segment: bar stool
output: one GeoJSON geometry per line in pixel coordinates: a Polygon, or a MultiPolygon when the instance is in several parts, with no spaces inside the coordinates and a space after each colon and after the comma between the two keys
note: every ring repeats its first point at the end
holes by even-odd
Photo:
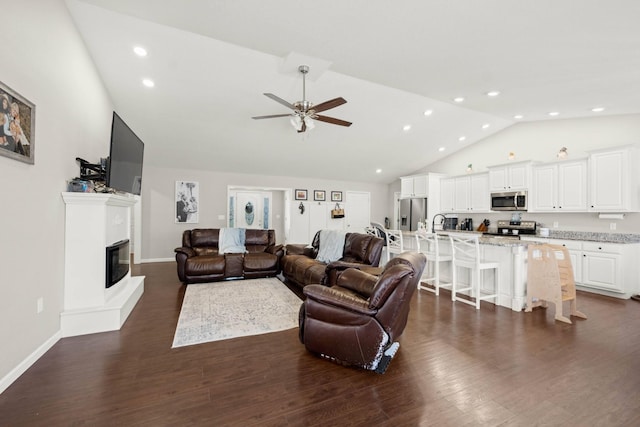
{"type": "Polygon", "coordinates": [[[365,233],[376,237],[380,237],[380,235],[377,228],[368,226],[366,227],[365,228],[365,233]]]}
{"type": "Polygon", "coordinates": [[[497,300],[499,285],[499,263],[480,259],[479,235],[470,233],[453,233],[449,235],[452,248],[452,301],[459,301],[470,305],[474,305],[476,309],[480,309],[480,300],[496,299],[495,304],[497,300]],[[481,295],[481,272],[490,269],[495,269],[495,274],[494,293],[491,294],[481,295]],[[471,270],[470,279],[470,283],[468,287],[458,288],[457,277],[457,267],[467,268],[471,270]],[[467,291],[471,291],[471,296],[476,301],[472,301],[458,296],[458,294],[467,291]]]}
{"type": "Polygon", "coordinates": [[[391,254],[400,254],[404,252],[403,237],[401,230],[385,230],[386,234],[386,247],[387,263],[391,258],[391,254]]]}
{"type": "Polygon", "coordinates": [[[428,290],[426,291],[434,292],[436,296],[439,296],[439,288],[452,288],[452,283],[440,283],[440,270],[439,266],[441,262],[452,262],[452,255],[440,255],[439,240],[437,233],[428,233],[416,233],[417,251],[427,255],[427,262],[432,265],[431,271],[425,267],[421,279],[418,283],[418,289],[428,290]],[[433,288],[423,285],[422,282],[429,282],[433,281],[433,288]]]}

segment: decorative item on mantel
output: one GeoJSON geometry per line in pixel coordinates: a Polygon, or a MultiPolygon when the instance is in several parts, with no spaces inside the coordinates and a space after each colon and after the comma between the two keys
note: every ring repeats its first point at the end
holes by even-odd
{"type": "Polygon", "coordinates": [[[467,165],[466,171],[467,173],[471,173],[473,172],[473,168],[471,163],[467,165]]]}
{"type": "Polygon", "coordinates": [[[563,147],[558,151],[557,156],[557,158],[560,159],[564,159],[568,157],[567,147],[563,147]]]}
{"type": "Polygon", "coordinates": [[[511,160],[515,160],[515,153],[513,152],[509,152],[508,156],[508,160],[513,161],[511,160]]]}

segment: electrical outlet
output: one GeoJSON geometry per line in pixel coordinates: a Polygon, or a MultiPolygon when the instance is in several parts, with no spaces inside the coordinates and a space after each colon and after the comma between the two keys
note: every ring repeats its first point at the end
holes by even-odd
{"type": "Polygon", "coordinates": [[[615,223],[611,223],[609,224],[610,230],[616,230],[617,224],[615,223]]]}
{"type": "Polygon", "coordinates": [[[37,312],[38,314],[42,312],[44,307],[43,300],[42,296],[37,299],[37,312]]]}
{"type": "Polygon", "coordinates": [[[553,224],[553,228],[558,228],[559,224],[557,221],[554,221],[553,224]]]}

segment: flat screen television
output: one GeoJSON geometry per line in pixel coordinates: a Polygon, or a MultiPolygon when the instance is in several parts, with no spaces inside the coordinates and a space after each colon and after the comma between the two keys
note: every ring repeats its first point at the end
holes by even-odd
{"type": "Polygon", "coordinates": [[[114,111],[113,116],[109,159],[107,164],[106,179],[106,186],[119,191],[140,195],[143,165],[144,143],[114,111]]]}

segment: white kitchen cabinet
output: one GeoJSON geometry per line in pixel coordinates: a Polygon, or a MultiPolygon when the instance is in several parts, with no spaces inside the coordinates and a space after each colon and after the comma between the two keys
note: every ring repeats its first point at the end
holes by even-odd
{"type": "Polygon", "coordinates": [[[622,248],[617,244],[610,244],[591,242],[584,242],[582,245],[582,274],[581,283],[582,285],[621,293],[625,292],[621,269],[621,256],[622,248]]]}
{"type": "Polygon", "coordinates": [[[429,181],[428,175],[419,175],[415,176],[401,177],[401,197],[428,197],[429,181]]]}
{"type": "Polygon", "coordinates": [[[522,240],[565,246],[569,251],[572,263],[576,285],[581,289],[616,297],[625,298],[638,292],[637,278],[640,270],[637,260],[640,252],[640,244],[632,244],[605,243],[589,241],[550,239],[522,236],[522,240]]]}
{"type": "Polygon", "coordinates": [[[488,173],[482,173],[480,174],[475,174],[470,176],[470,210],[474,212],[490,212],[490,206],[489,175],[488,173]]]}
{"type": "Polygon", "coordinates": [[[455,198],[454,200],[455,190],[455,178],[444,178],[440,180],[440,212],[454,212],[455,198]]]}
{"type": "Polygon", "coordinates": [[[505,165],[501,165],[489,167],[489,185],[490,191],[505,191],[528,190],[530,180],[532,162],[526,161],[505,165]]]}
{"type": "Polygon", "coordinates": [[[459,176],[454,179],[454,212],[465,212],[469,211],[470,185],[470,181],[468,176],[459,176]]]}
{"type": "Polygon", "coordinates": [[[537,212],[587,212],[587,159],[582,159],[541,165],[532,166],[532,184],[529,196],[530,201],[529,210],[537,212]]]}
{"type": "Polygon", "coordinates": [[[639,197],[640,183],[638,177],[638,150],[632,146],[613,149],[591,152],[589,159],[589,210],[596,212],[635,212],[640,211],[640,201],[639,197]]]}

